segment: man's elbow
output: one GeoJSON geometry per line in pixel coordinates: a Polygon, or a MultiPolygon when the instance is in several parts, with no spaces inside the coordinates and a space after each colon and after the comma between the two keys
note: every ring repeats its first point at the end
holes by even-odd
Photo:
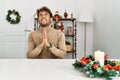
{"type": "Polygon", "coordinates": [[[29,51],[27,54],[27,58],[29,59],[33,59],[34,57],[29,51]]]}
{"type": "Polygon", "coordinates": [[[65,51],[61,57],[61,59],[66,59],[67,53],[65,51]]]}
{"type": "Polygon", "coordinates": [[[27,52],[27,57],[28,59],[32,59],[32,58],[27,52]]]}

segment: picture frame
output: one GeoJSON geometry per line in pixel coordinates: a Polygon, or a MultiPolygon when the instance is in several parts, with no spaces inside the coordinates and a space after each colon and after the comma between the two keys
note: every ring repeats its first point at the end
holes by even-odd
{"type": "Polygon", "coordinates": [[[72,35],[73,34],[72,27],[70,26],[68,27],[67,28],[67,35],[72,35]]]}

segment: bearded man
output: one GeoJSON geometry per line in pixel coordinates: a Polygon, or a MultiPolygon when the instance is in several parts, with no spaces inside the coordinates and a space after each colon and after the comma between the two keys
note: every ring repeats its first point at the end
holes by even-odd
{"type": "Polygon", "coordinates": [[[55,59],[59,58],[62,59],[66,58],[66,52],[65,37],[64,33],[58,30],[54,29],[51,27],[51,23],[53,19],[52,13],[50,9],[44,6],[44,7],[41,8],[37,10],[38,21],[40,25],[40,29],[37,30],[30,33],[28,39],[28,47],[27,58],[34,59],[34,58],[47,59],[55,59]]]}

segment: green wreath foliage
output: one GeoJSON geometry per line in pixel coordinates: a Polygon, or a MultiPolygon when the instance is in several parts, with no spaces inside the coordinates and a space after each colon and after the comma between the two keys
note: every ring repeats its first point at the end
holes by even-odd
{"type": "Polygon", "coordinates": [[[90,77],[91,78],[98,77],[102,77],[106,79],[104,80],[113,80],[113,77],[120,77],[120,61],[114,60],[110,60],[106,58],[104,61],[105,61],[104,64],[104,66],[100,66],[100,63],[95,61],[94,56],[93,55],[90,55],[82,57],[82,59],[76,59],[74,64],[73,62],[73,66],[80,71],[86,74],[86,76],[90,77]]]}
{"type": "Polygon", "coordinates": [[[10,24],[18,24],[20,21],[21,16],[20,16],[18,11],[12,10],[8,10],[8,15],[7,13],[6,19],[9,23],[10,21],[10,24]],[[14,19],[10,16],[13,15],[15,18],[14,19]]]}

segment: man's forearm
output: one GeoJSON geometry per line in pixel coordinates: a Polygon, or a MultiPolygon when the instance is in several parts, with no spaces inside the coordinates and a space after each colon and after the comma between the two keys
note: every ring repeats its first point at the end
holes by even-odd
{"type": "Polygon", "coordinates": [[[31,50],[29,50],[27,54],[27,58],[34,58],[38,57],[42,49],[42,48],[39,44],[35,49],[31,50]]]}
{"type": "Polygon", "coordinates": [[[66,49],[65,48],[63,49],[58,49],[54,46],[53,46],[50,48],[49,49],[52,53],[53,54],[59,58],[63,59],[66,58],[66,49]]]}

